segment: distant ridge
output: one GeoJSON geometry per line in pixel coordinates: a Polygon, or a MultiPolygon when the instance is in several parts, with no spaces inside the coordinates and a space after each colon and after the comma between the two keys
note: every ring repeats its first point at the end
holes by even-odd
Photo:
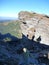
{"type": "Polygon", "coordinates": [[[1,22],[6,21],[13,20],[17,20],[17,18],[15,17],[4,17],[0,16],[0,22],[3,21],[1,22]]]}

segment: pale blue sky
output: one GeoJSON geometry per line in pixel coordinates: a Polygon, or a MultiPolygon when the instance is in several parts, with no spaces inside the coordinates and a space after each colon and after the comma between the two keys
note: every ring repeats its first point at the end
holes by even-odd
{"type": "Polygon", "coordinates": [[[49,15],[49,0],[0,0],[0,16],[5,16],[9,17],[7,16],[12,17],[17,17],[17,13],[19,13],[19,12],[24,10],[29,11],[33,11],[38,13],[45,14],[49,15]]]}

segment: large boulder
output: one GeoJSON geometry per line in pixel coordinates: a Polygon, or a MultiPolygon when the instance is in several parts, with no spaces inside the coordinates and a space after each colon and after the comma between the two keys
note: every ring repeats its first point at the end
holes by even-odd
{"type": "Polygon", "coordinates": [[[28,35],[28,38],[31,39],[32,39],[33,36],[35,36],[34,40],[37,41],[37,38],[41,37],[41,41],[40,42],[44,44],[49,45],[49,17],[44,15],[35,13],[33,12],[22,11],[18,14],[19,16],[18,17],[21,22],[21,25],[20,26],[23,34],[26,36],[28,35]]]}

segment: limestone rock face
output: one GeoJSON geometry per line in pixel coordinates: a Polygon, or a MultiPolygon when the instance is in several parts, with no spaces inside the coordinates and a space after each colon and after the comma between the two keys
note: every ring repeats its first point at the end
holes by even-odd
{"type": "Polygon", "coordinates": [[[23,34],[26,36],[28,35],[28,38],[31,39],[32,39],[33,36],[35,36],[34,40],[37,41],[37,37],[38,39],[40,35],[41,39],[41,43],[48,45],[49,45],[49,17],[44,15],[38,14],[33,12],[32,14],[32,12],[22,11],[19,13],[19,17],[18,15],[20,22],[21,20],[21,25],[20,26],[23,34]]]}

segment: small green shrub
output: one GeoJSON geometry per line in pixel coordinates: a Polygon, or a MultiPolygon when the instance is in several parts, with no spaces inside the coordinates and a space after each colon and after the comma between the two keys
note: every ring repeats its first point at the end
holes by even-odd
{"type": "Polygon", "coordinates": [[[7,38],[3,39],[4,42],[11,41],[11,38],[5,37],[7,38]]]}

